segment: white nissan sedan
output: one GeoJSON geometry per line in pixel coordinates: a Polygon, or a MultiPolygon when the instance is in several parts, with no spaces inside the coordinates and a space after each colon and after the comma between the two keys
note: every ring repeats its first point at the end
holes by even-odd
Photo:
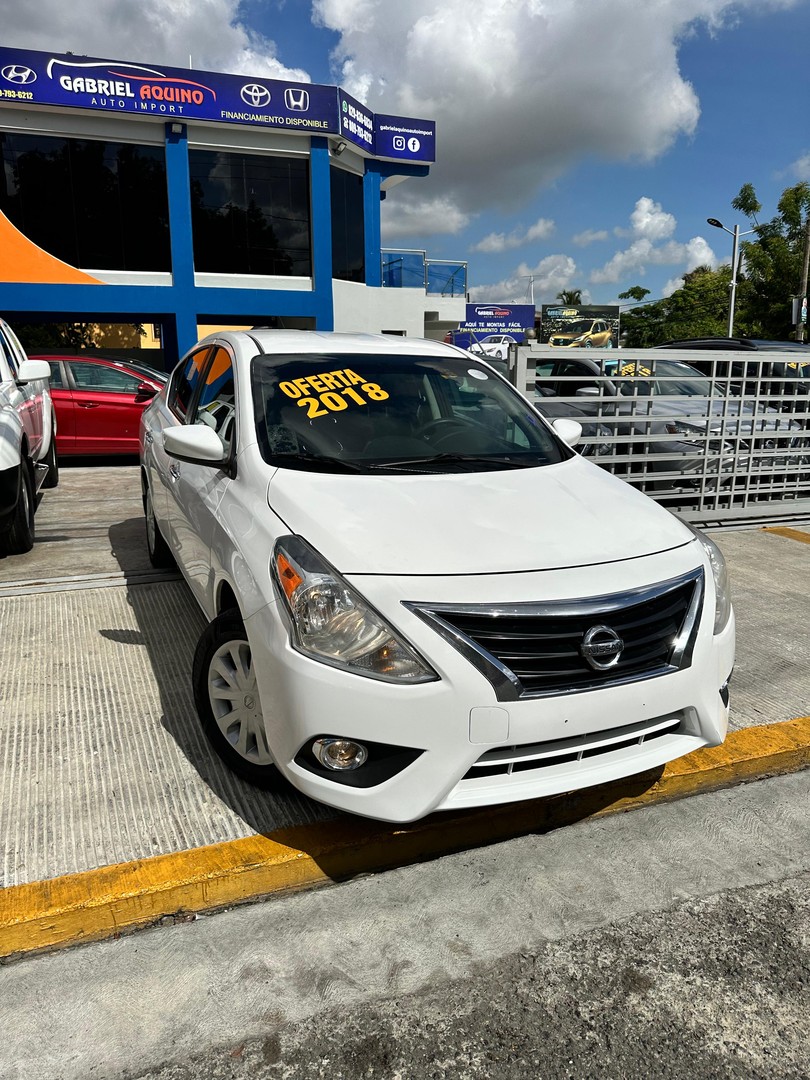
{"type": "Polygon", "coordinates": [[[431,341],[302,331],[258,330],[211,335],[186,355],[142,418],[141,467],[149,553],[156,566],[175,559],[209,623],[198,644],[192,673],[200,721],[214,748],[237,773],[268,787],[282,775],[308,796],[346,811],[390,821],[412,821],[429,813],[552,795],[646,771],[697,748],[722,743],[728,723],[728,682],[734,662],[734,622],[724,561],[717,547],[644,495],[573,452],[580,426],[571,420],[548,421],[488,364],[451,345],[431,341]]]}

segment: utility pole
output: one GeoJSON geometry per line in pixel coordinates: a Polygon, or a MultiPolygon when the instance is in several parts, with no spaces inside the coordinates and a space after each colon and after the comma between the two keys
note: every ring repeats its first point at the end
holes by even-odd
{"type": "Polygon", "coordinates": [[[806,224],[803,264],[801,284],[799,296],[799,319],[796,332],[796,340],[800,342],[804,342],[805,336],[805,324],[801,320],[801,314],[803,306],[803,301],[807,294],[808,278],[808,270],[810,266],[810,210],[808,210],[806,224]]]}

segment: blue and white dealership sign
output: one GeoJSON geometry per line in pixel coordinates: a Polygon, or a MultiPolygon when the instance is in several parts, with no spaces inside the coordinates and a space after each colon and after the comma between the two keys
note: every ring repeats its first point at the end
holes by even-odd
{"type": "Polygon", "coordinates": [[[493,332],[521,332],[535,326],[535,309],[534,305],[466,304],[466,319],[460,329],[493,332]]]}
{"type": "Polygon", "coordinates": [[[432,121],[378,116],[336,87],[98,59],[70,54],[53,54],[0,47],[0,104],[57,106],[162,118],[185,122],[204,121],[266,127],[311,134],[339,134],[368,154],[423,163],[435,160],[435,125],[432,121]],[[399,122],[403,131],[394,133],[390,121],[399,122]],[[380,120],[386,123],[378,148],[380,120]]]}

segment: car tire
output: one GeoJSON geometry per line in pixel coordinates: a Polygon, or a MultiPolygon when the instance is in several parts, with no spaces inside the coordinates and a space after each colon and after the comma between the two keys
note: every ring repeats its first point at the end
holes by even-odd
{"type": "Polygon", "coordinates": [[[48,452],[43,462],[47,467],[48,471],[42,485],[43,488],[51,489],[56,487],[59,482],[59,466],[55,435],[55,426],[52,424],[51,433],[51,440],[48,452]]]}
{"type": "Polygon", "coordinates": [[[171,551],[162,534],[155,515],[150,488],[146,485],[144,491],[144,506],[146,530],[146,538],[148,555],[152,566],[158,569],[166,569],[175,565],[175,561],[171,551]]]}
{"type": "Polygon", "coordinates": [[[196,708],[203,730],[216,753],[239,776],[260,788],[271,789],[278,786],[281,778],[268,747],[250,646],[240,613],[234,608],[220,614],[210,623],[199,639],[194,657],[192,681],[196,708]]]}
{"type": "Polygon", "coordinates": [[[27,461],[23,460],[18,468],[18,487],[16,503],[13,515],[4,533],[0,534],[0,555],[13,555],[26,553],[32,549],[35,535],[34,518],[34,500],[31,473],[27,461]]]}

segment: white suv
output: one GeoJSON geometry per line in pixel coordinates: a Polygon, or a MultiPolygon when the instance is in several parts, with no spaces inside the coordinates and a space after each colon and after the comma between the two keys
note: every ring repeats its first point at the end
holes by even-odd
{"type": "Polygon", "coordinates": [[[6,322],[0,318],[0,556],[19,554],[29,551],[34,543],[34,513],[36,494],[41,487],[54,487],[59,482],[55,440],[56,428],[53,408],[48,388],[50,368],[46,361],[28,359],[18,339],[6,322]]]}

